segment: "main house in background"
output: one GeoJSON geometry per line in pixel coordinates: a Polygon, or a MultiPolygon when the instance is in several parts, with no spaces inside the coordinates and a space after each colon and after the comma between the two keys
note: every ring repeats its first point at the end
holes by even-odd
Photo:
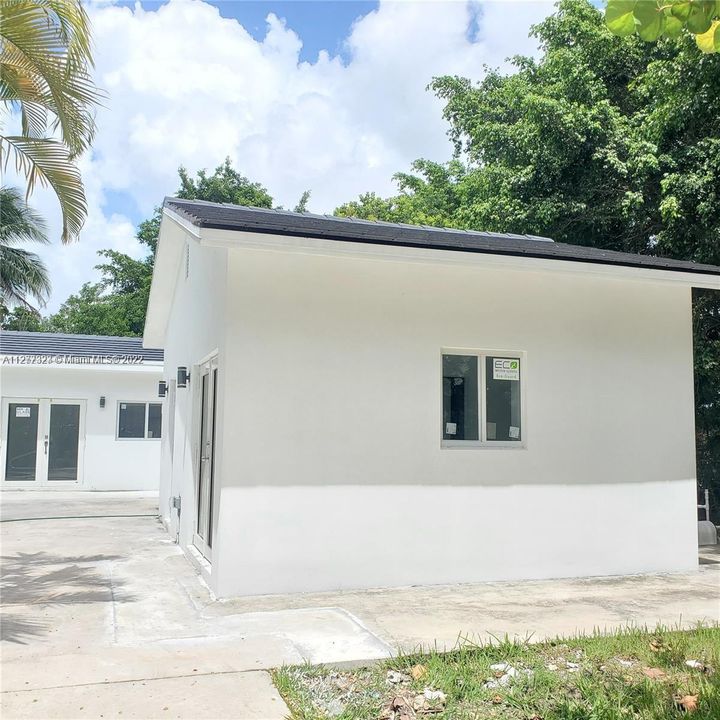
{"type": "Polygon", "coordinates": [[[2,331],[0,335],[0,382],[2,412],[0,423],[0,464],[3,489],[153,490],[158,487],[162,425],[162,406],[158,396],[158,383],[162,375],[162,351],[144,349],[139,338],[113,337],[2,331]]]}
{"type": "Polygon", "coordinates": [[[162,442],[160,506],[165,522],[220,596],[348,588],[689,570],[697,563],[691,287],[720,288],[720,267],[559,244],[542,238],[389,224],[172,199],[165,201],[144,340],[147,346],[165,349],[166,427],[162,442]]]}

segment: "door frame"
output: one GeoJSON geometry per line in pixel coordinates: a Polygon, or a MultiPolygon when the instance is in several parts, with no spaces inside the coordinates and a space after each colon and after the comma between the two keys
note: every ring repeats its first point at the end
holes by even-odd
{"type": "Polygon", "coordinates": [[[60,489],[81,488],[84,483],[84,458],[86,434],[86,407],[87,403],[86,399],[51,397],[3,397],[0,406],[0,471],[1,485],[3,489],[47,490],[55,488],[60,489]],[[9,405],[14,403],[38,404],[38,429],[36,449],[38,459],[46,458],[41,462],[36,462],[36,475],[33,481],[6,481],[6,469],[7,439],[9,427],[8,411],[9,405]],[[51,407],[53,403],[79,405],[77,479],[73,481],[48,481],[48,463],[49,453],[45,453],[44,436],[49,435],[51,407]]]}
{"type": "Polygon", "coordinates": [[[197,443],[196,460],[194,471],[194,491],[192,544],[208,563],[212,563],[212,535],[216,526],[214,509],[216,498],[217,458],[217,394],[218,352],[213,352],[193,367],[193,379],[197,378],[196,386],[195,405],[197,411],[193,429],[197,443]],[[203,401],[202,380],[205,375],[209,378],[208,387],[211,400],[209,416],[213,423],[211,464],[206,492],[206,510],[208,514],[209,538],[202,538],[198,532],[201,497],[201,480],[203,469],[203,438],[204,434],[203,415],[205,409],[203,401]]]}

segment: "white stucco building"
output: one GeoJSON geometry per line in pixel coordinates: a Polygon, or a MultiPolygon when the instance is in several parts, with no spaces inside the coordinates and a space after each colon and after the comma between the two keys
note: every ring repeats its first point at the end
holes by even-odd
{"type": "Polygon", "coordinates": [[[1,331],[0,336],[0,473],[2,489],[125,490],[157,490],[159,481],[160,443],[162,432],[162,402],[158,396],[158,384],[162,376],[162,351],[144,349],[140,338],[108,337],[44,333],[1,331]]]}
{"type": "Polygon", "coordinates": [[[147,347],[164,347],[167,392],[159,503],[165,522],[220,596],[331,589],[688,570],[697,564],[697,543],[691,297],[691,286],[720,288],[720,268],[559,244],[540,238],[413,227],[171,199],[165,202],[144,341],[147,347]]]}

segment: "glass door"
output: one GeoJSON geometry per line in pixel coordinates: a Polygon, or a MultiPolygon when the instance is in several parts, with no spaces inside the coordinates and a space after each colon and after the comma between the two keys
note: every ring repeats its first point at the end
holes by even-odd
{"type": "Polygon", "coordinates": [[[37,399],[10,399],[4,401],[2,413],[5,428],[4,447],[2,459],[3,480],[7,484],[30,487],[45,487],[63,483],[74,484],[80,481],[84,435],[84,401],[37,399]]]}
{"type": "Polygon", "coordinates": [[[216,405],[217,393],[217,359],[215,358],[200,366],[200,392],[199,455],[196,502],[196,529],[194,537],[194,544],[207,559],[211,560],[213,522],[214,478],[215,461],[214,463],[216,405]]]}
{"type": "Polygon", "coordinates": [[[47,479],[48,483],[59,482],[78,482],[78,477],[81,404],[62,401],[51,401],[49,411],[49,423],[47,439],[47,479]]]}
{"type": "Polygon", "coordinates": [[[29,483],[36,482],[39,452],[39,427],[40,405],[38,401],[32,402],[19,400],[6,402],[3,414],[6,419],[4,478],[6,482],[29,483]]]}

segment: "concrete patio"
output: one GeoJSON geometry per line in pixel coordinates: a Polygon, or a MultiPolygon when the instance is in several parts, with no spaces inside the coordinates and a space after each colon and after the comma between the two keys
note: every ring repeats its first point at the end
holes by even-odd
{"type": "Polygon", "coordinates": [[[631,623],[681,625],[720,621],[720,554],[715,548],[703,552],[698,570],[687,574],[433,587],[244,598],[227,601],[215,601],[188,562],[156,519],[156,497],[138,493],[7,492],[2,495],[2,714],[4,718],[95,718],[121,715],[125,718],[284,718],[288,711],[265,670],[286,663],[353,663],[387,656],[398,649],[408,650],[435,645],[450,649],[461,636],[483,641],[505,635],[537,639],[551,635],[606,630],[631,623]]]}

